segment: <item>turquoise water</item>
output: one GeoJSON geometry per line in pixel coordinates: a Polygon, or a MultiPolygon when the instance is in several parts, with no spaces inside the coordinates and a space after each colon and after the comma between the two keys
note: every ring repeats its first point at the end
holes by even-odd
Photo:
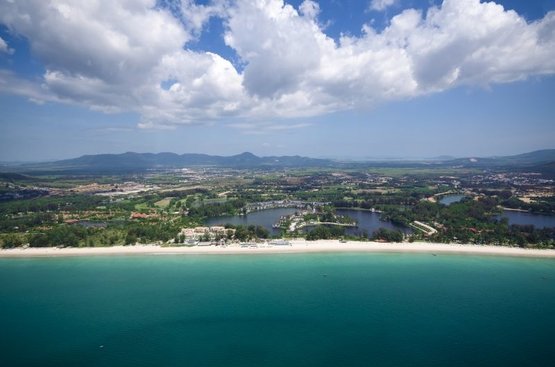
{"type": "Polygon", "coordinates": [[[555,261],[538,259],[388,254],[313,254],[309,255],[95,257],[84,258],[0,259],[0,366],[15,366],[548,366],[555,365],[553,342],[555,334],[555,261]]]}

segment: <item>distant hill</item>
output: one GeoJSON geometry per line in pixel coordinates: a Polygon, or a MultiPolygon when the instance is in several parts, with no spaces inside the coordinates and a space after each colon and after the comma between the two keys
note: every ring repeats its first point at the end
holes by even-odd
{"type": "Polygon", "coordinates": [[[546,177],[552,178],[555,179],[555,161],[531,167],[530,169],[534,171],[542,174],[546,177]]]}
{"type": "Polygon", "coordinates": [[[83,172],[123,172],[142,171],[152,169],[163,169],[182,168],[198,166],[209,166],[235,168],[262,167],[293,167],[330,166],[334,164],[331,160],[317,159],[295,156],[259,157],[251,153],[247,152],[231,156],[221,156],[202,154],[184,154],[180,155],[173,153],[140,153],[129,152],[121,154],[109,154],[85,155],[77,158],[39,164],[26,164],[18,167],[18,171],[41,171],[82,173],[83,172]]]}
{"type": "Polygon", "coordinates": [[[505,157],[507,159],[512,163],[527,164],[525,165],[531,164],[546,163],[555,161],[555,149],[548,149],[544,150],[540,150],[513,156],[505,157]]]}
{"type": "Polygon", "coordinates": [[[487,157],[481,158],[475,157],[461,158],[444,162],[449,165],[460,165],[468,167],[504,167],[508,166],[523,167],[530,167],[549,163],[555,161],[555,149],[548,149],[546,150],[541,150],[512,156],[492,157],[487,157]]]}
{"type": "Polygon", "coordinates": [[[27,181],[34,180],[35,178],[20,174],[16,173],[8,172],[0,172],[0,180],[5,181],[11,182],[18,181],[27,181]]]}
{"type": "Polygon", "coordinates": [[[433,159],[413,161],[405,160],[388,161],[342,162],[329,159],[318,159],[299,156],[278,156],[260,157],[248,152],[230,156],[223,156],[203,154],[151,153],[134,153],[85,155],[77,158],[37,164],[23,164],[7,167],[1,167],[0,171],[24,173],[29,172],[34,173],[86,174],[139,172],[155,169],[167,169],[195,167],[259,168],[312,167],[362,168],[369,167],[465,167],[488,168],[502,168],[513,167],[518,170],[525,169],[545,173],[551,172],[552,166],[555,161],[555,149],[543,150],[511,156],[497,157],[446,159],[449,157],[444,156],[433,159]]]}

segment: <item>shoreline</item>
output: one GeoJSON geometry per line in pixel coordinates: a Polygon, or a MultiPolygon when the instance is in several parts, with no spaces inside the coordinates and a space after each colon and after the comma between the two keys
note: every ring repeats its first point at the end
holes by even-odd
{"type": "Polygon", "coordinates": [[[92,256],[150,255],[238,255],[261,254],[291,254],[314,253],[404,253],[467,255],[477,255],[546,258],[555,258],[555,250],[549,249],[527,249],[515,247],[489,246],[462,244],[446,244],[421,242],[407,243],[351,242],[342,243],[338,240],[320,240],[316,241],[292,240],[290,246],[276,245],[260,245],[256,247],[225,246],[162,247],[157,245],[147,245],[75,248],[26,248],[4,249],[0,250],[0,258],[55,257],[92,256]]]}
{"type": "Polygon", "coordinates": [[[516,212],[525,213],[529,213],[533,214],[528,210],[516,208],[499,207],[504,211],[516,212]]]}

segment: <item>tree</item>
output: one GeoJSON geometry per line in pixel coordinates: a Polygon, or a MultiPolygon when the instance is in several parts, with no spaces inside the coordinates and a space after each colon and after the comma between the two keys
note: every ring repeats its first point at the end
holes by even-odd
{"type": "Polygon", "coordinates": [[[237,226],[235,233],[235,238],[240,241],[245,241],[249,238],[249,234],[247,230],[244,226],[237,226]]]}
{"type": "Polygon", "coordinates": [[[255,228],[255,234],[257,238],[260,238],[265,239],[269,237],[269,232],[265,227],[258,225],[255,228]]]}
{"type": "Polygon", "coordinates": [[[128,232],[125,239],[125,245],[134,245],[137,243],[137,239],[138,240],[136,235],[130,232],[128,232]]]}
{"type": "Polygon", "coordinates": [[[309,232],[307,234],[305,239],[309,240],[328,239],[344,237],[345,231],[343,227],[333,226],[329,226],[331,227],[321,225],[317,226],[309,232]]]}
{"type": "Polygon", "coordinates": [[[48,247],[49,245],[49,241],[47,235],[43,233],[38,233],[33,235],[32,235],[29,242],[30,247],[48,247]]]}
{"type": "Polygon", "coordinates": [[[3,239],[2,244],[2,248],[13,248],[21,246],[23,242],[20,237],[14,234],[7,234],[3,239]]]}
{"type": "Polygon", "coordinates": [[[372,237],[373,240],[380,240],[390,242],[402,242],[403,240],[403,235],[401,231],[397,230],[392,230],[384,228],[381,228],[374,232],[374,233],[372,237]]]}

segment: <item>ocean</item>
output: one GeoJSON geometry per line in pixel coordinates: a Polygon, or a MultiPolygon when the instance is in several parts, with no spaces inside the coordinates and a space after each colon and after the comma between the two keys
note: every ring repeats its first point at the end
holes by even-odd
{"type": "Polygon", "coordinates": [[[555,362],[553,342],[555,335],[555,260],[545,259],[417,254],[352,254],[335,254],[136,256],[101,256],[95,257],[0,259],[0,366],[25,366],[317,366],[554,366],[555,362]]]}

